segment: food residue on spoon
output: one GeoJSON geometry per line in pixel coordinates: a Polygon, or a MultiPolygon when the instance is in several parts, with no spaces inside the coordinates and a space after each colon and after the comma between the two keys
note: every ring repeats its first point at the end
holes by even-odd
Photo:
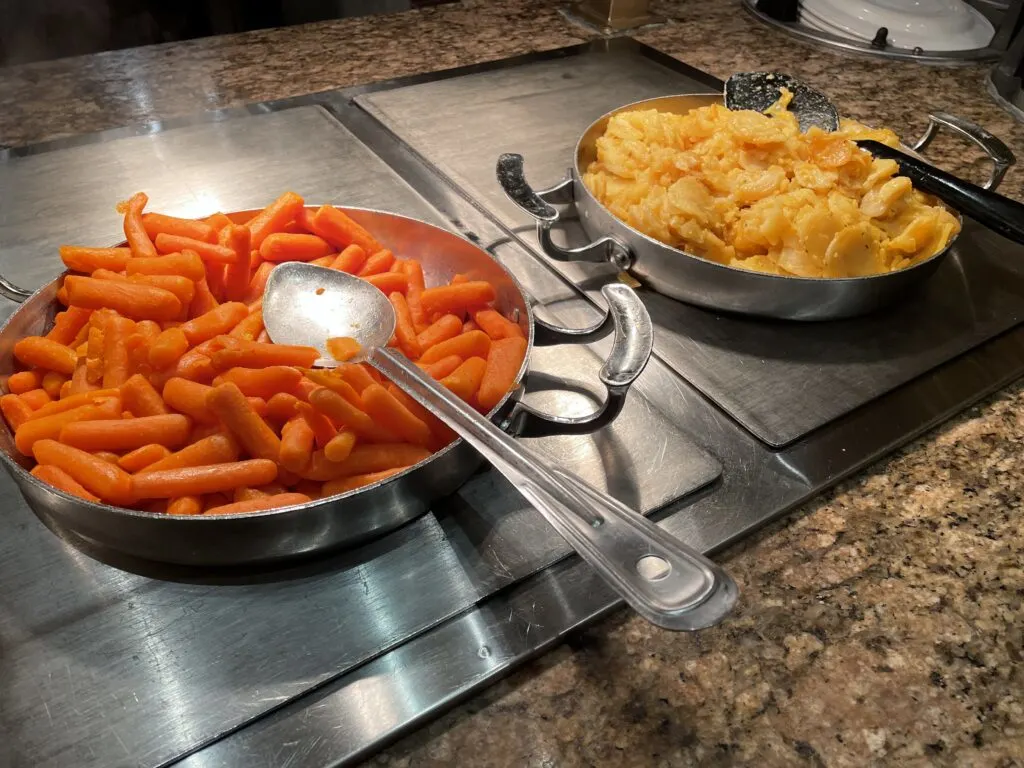
{"type": "Polygon", "coordinates": [[[333,358],[341,362],[345,362],[357,356],[361,350],[361,346],[358,341],[350,337],[332,337],[327,340],[326,345],[328,351],[333,358]]]}
{"type": "Polygon", "coordinates": [[[325,291],[325,287],[321,287],[315,290],[316,295],[322,295],[325,291]]]}

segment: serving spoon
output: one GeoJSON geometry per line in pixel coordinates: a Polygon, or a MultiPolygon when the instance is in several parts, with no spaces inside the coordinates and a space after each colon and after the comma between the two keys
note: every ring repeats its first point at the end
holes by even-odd
{"type": "MultiPolygon", "coordinates": [[[[878,158],[895,160],[898,164],[901,174],[907,176],[917,188],[935,195],[952,207],[1005,237],[1024,245],[1024,204],[972,183],[880,142],[865,139],[855,140],[856,144],[878,158]]],[[[814,125],[830,133],[839,129],[838,110],[826,95],[788,75],[770,72],[737,73],[727,80],[724,89],[725,107],[735,110],[765,111],[779,100],[783,86],[794,95],[787,108],[796,116],[802,133],[814,125]]],[[[1013,162],[1013,154],[1002,144],[1008,164],[1013,162]]]]}
{"type": "Polygon", "coordinates": [[[372,284],[347,273],[300,262],[287,262],[275,267],[268,280],[263,299],[264,326],[273,342],[318,348],[324,358],[317,363],[324,367],[334,365],[325,346],[329,337],[351,337],[361,344],[361,351],[349,362],[367,362],[445,423],[493,465],[597,571],[635,611],[654,624],[671,630],[695,630],[718,624],[731,610],[738,594],[735,582],[718,566],[635,511],[519,443],[400,354],[385,347],[395,330],[396,316],[386,296],[372,284]]]}

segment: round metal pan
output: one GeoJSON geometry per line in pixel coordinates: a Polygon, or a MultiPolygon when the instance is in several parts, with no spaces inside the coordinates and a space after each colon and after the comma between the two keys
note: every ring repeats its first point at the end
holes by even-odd
{"type": "MultiPolygon", "coordinates": [[[[352,546],[377,538],[427,512],[432,502],[453,492],[480,467],[480,455],[459,439],[424,461],[384,481],[345,494],[305,504],[256,513],[210,517],[171,516],[88,502],[43,484],[28,472],[34,462],[17,452],[11,431],[4,421],[0,431],[0,459],[35,514],[52,529],[101,550],[122,553],[144,560],[190,566],[227,566],[261,564],[352,546]]],[[[614,330],[616,339],[601,376],[612,382],[626,365],[636,365],[627,352],[633,333],[614,322],[616,309],[629,308],[651,323],[637,296],[622,285],[607,293],[611,309],[603,321],[587,329],[563,329],[535,319],[528,298],[512,274],[481,248],[450,232],[421,221],[391,213],[355,208],[341,208],[396,254],[422,262],[427,286],[445,283],[458,273],[495,284],[498,309],[518,322],[528,338],[527,354],[515,381],[521,385],[528,372],[530,355],[535,345],[590,342],[614,330]]],[[[601,408],[586,417],[564,418],[543,414],[520,402],[523,386],[510,393],[488,414],[491,419],[517,435],[579,434],[595,431],[615,419],[622,407],[631,381],[611,388],[601,408]]],[[[12,350],[17,339],[47,332],[59,308],[56,296],[63,274],[31,294],[2,280],[0,293],[22,303],[0,330],[0,391],[7,393],[6,380],[16,368],[12,350]]],[[[235,223],[246,223],[258,210],[229,213],[235,223]]]]}
{"type": "MultiPolygon", "coordinates": [[[[522,155],[502,154],[497,163],[497,179],[508,197],[537,222],[538,238],[547,256],[558,261],[611,262],[655,290],[680,301],[723,312],[789,320],[816,321],[854,317],[872,312],[904,296],[907,291],[934,273],[957,239],[932,257],[900,271],[858,278],[815,278],[780,276],[718,264],[657,241],[626,224],[597,200],[582,181],[583,173],[596,156],[596,143],[613,115],[623,112],[651,109],[683,114],[700,107],[723,103],[721,94],[686,94],[642,100],[611,111],[589,125],[577,143],[569,176],[555,186],[536,193],[525,179],[522,155]],[[552,229],[561,218],[554,204],[574,204],[582,228],[593,242],[575,249],[561,247],[552,240],[552,229]]],[[[931,141],[939,127],[945,127],[978,144],[995,164],[986,189],[995,189],[1007,169],[1005,145],[979,126],[948,114],[932,113],[928,131],[914,147],[901,147],[914,156],[931,141]]],[[[959,212],[948,209],[962,221],[959,212]]]]}

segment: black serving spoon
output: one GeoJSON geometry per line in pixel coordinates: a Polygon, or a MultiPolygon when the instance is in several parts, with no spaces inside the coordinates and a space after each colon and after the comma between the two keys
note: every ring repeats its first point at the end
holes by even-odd
{"type": "MultiPolygon", "coordinates": [[[[1024,204],[969,182],[899,150],[873,140],[856,140],[857,145],[879,158],[896,160],[901,174],[910,178],[915,187],[934,195],[952,207],[1005,237],[1024,245],[1024,204]]],[[[724,92],[725,104],[729,109],[763,111],[775,104],[781,95],[781,88],[786,87],[793,95],[788,108],[797,117],[801,132],[815,125],[826,131],[836,131],[839,126],[838,111],[826,95],[786,74],[765,72],[735,74],[726,81],[724,92]]]]}

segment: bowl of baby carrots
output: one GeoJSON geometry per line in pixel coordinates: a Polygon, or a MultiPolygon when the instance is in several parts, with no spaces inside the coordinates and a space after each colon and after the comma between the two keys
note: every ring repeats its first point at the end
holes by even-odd
{"type": "Polygon", "coordinates": [[[457,489],[479,466],[480,458],[433,415],[368,365],[349,362],[333,369],[314,369],[317,349],[272,343],[263,327],[261,297],[271,270],[284,261],[304,261],[358,275],[386,294],[399,319],[391,345],[483,414],[505,420],[526,371],[533,335],[531,308],[515,278],[484,250],[444,229],[393,213],[306,203],[298,194],[286,192],[263,209],[184,219],[147,210],[148,197],[141,192],[118,206],[125,237],[117,247],[66,245],[59,250],[66,272],[28,298],[0,331],[1,457],[34,513],[69,537],[145,559],[191,565],[226,565],[268,561],[354,544],[385,533],[425,512],[433,501],[457,489]]]}

